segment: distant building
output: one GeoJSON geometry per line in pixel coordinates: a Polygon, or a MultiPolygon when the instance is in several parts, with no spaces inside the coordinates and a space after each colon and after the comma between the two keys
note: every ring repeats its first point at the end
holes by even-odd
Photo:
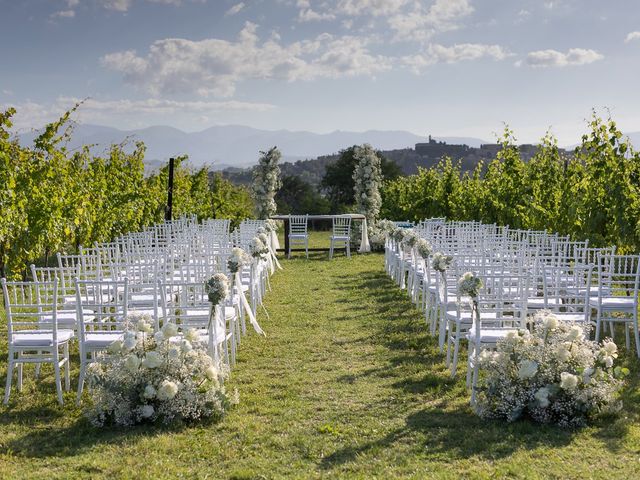
{"type": "Polygon", "coordinates": [[[470,147],[466,145],[450,145],[445,142],[437,142],[429,135],[429,139],[428,143],[417,143],[415,146],[415,152],[422,156],[432,158],[440,158],[443,156],[449,156],[453,158],[459,158],[465,156],[469,151],[470,147]]]}

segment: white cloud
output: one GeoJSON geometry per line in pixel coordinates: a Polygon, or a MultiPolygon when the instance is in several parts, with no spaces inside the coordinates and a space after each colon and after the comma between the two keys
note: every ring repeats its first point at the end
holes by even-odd
{"type": "Polygon", "coordinates": [[[123,12],[127,12],[131,5],[132,0],[100,0],[103,6],[108,9],[123,12]]]}
{"type": "Polygon", "coordinates": [[[328,12],[324,12],[320,13],[309,8],[305,9],[302,9],[299,11],[298,20],[302,22],[318,21],[327,20],[333,20],[337,17],[333,14],[328,12]]]}
{"type": "Polygon", "coordinates": [[[236,41],[209,39],[199,41],[171,38],[157,41],[152,44],[146,56],[140,56],[134,51],[116,52],[103,57],[102,62],[105,67],[123,74],[126,82],[146,89],[154,95],[184,93],[196,93],[203,96],[229,97],[233,95],[237,84],[243,80],[254,79],[312,80],[320,78],[334,78],[370,75],[390,69],[392,64],[388,57],[373,54],[368,50],[369,38],[349,36],[338,37],[325,33],[313,39],[282,45],[277,35],[261,43],[256,33],[257,25],[247,21],[236,41]]]}
{"type": "Polygon", "coordinates": [[[573,48],[564,53],[552,49],[529,52],[527,56],[526,61],[529,66],[536,67],[554,67],[577,66],[593,63],[604,58],[604,56],[596,51],[589,49],[573,48]]]}
{"type": "Polygon", "coordinates": [[[451,46],[445,46],[437,44],[433,44],[429,45],[424,53],[403,57],[403,63],[408,66],[416,73],[420,73],[423,69],[438,63],[457,63],[463,61],[471,61],[486,58],[499,61],[513,55],[499,45],[493,45],[464,43],[451,46]]]}
{"type": "Polygon", "coordinates": [[[335,9],[336,13],[352,16],[372,15],[373,16],[383,16],[393,14],[398,12],[409,3],[415,3],[411,0],[338,0],[335,9]]]}
{"type": "Polygon", "coordinates": [[[459,28],[459,22],[462,18],[471,14],[474,10],[470,4],[469,0],[437,0],[427,9],[420,3],[415,3],[411,11],[399,13],[390,17],[388,23],[391,29],[395,31],[395,40],[408,40],[423,41],[440,32],[449,31],[459,28]]]}
{"type": "Polygon", "coordinates": [[[231,7],[226,11],[225,16],[232,16],[237,14],[245,8],[245,2],[241,2],[231,7]]]}
{"type": "Polygon", "coordinates": [[[71,18],[75,17],[75,11],[71,9],[67,10],[62,10],[54,12],[50,17],[51,19],[62,18],[71,18]]]}
{"type": "MultiPolygon", "coordinates": [[[[118,100],[106,100],[86,99],[74,116],[81,122],[94,123],[134,122],[138,119],[150,119],[151,121],[162,122],[162,118],[168,116],[178,116],[191,119],[195,116],[203,117],[225,115],[235,112],[254,112],[259,113],[273,110],[277,106],[266,103],[257,103],[233,101],[212,102],[208,101],[176,101],[157,99],[131,100],[124,99],[118,100]]],[[[10,106],[16,107],[17,112],[13,119],[14,127],[18,130],[37,128],[60,117],[64,112],[83,100],[75,97],[59,97],[54,102],[45,104],[28,101],[23,103],[0,105],[0,110],[10,106]]]]}
{"type": "Polygon", "coordinates": [[[628,43],[632,41],[640,39],[640,31],[635,31],[628,33],[625,39],[625,43],[628,43]]]}

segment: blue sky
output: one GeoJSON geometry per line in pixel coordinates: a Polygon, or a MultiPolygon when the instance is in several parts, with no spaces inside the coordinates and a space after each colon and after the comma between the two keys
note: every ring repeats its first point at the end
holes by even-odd
{"type": "Polygon", "coordinates": [[[16,128],[40,127],[80,99],[89,98],[76,117],[79,121],[128,129],[163,124],[194,132],[218,124],[241,124],[262,128],[327,132],[335,130],[406,130],[419,134],[474,136],[490,140],[506,121],[522,142],[537,141],[549,127],[564,145],[578,142],[592,107],[606,115],[606,107],[625,131],[640,131],[640,3],[636,0],[423,0],[121,0],[1,0],[0,105],[17,107],[16,128]]]}

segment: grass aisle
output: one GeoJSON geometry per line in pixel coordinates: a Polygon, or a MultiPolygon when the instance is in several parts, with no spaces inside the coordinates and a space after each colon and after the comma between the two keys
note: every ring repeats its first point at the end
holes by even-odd
{"type": "MultiPolygon", "coordinates": [[[[426,335],[422,317],[384,275],[381,254],[344,258],[283,261],[284,271],[275,274],[266,304],[271,319],[262,314],[259,319],[268,336],[265,340],[253,334],[244,338],[229,386],[240,390],[241,402],[220,424],[177,429],[141,427],[126,431],[93,429],[82,420],[80,411],[71,405],[72,396],[67,394],[64,410],[56,406],[50,377],[38,386],[30,382],[22,394],[13,396],[10,410],[0,409],[0,478],[40,477],[215,478],[391,478],[395,477],[442,478],[511,476],[525,478],[631,478],[640,473],[640,428],[637,423],[639,400],[636,367],[627,396],[626,415],[574,433],[520,422],[510,425],[480,421],[472,414],[462,379],[450,380],[434,341],[426,335]]],[[[2,376],[6,370],[6,346],[2,345],[2,376]]]]}

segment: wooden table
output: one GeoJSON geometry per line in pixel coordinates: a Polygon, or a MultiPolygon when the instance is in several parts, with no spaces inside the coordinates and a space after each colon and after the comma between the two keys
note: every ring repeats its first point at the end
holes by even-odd
{"type": "MultiPolygon", "coordinates": [[[[349,217],[353,220],[362,222],[362,228],[361,243],[358,251],[361,253],[370,252],[370,247],[368,237],[368,232],[366,219],[365,215],[361,214],[324,215],[314,214],[308,215],[308,220],[332,220],[337,217],[349,217]]],[[[279,251],[289,252],[289,227],[290,215],[276,215],[269,218],[276,220],[284,221],[284,249],[279,249],[279,251]]],[[[308,251],[330,251],[329,247],[324,248],[309,248],[308,251]]],[[[304,251],[304,249],[294,249],[291,251],[304,251]]]]}

